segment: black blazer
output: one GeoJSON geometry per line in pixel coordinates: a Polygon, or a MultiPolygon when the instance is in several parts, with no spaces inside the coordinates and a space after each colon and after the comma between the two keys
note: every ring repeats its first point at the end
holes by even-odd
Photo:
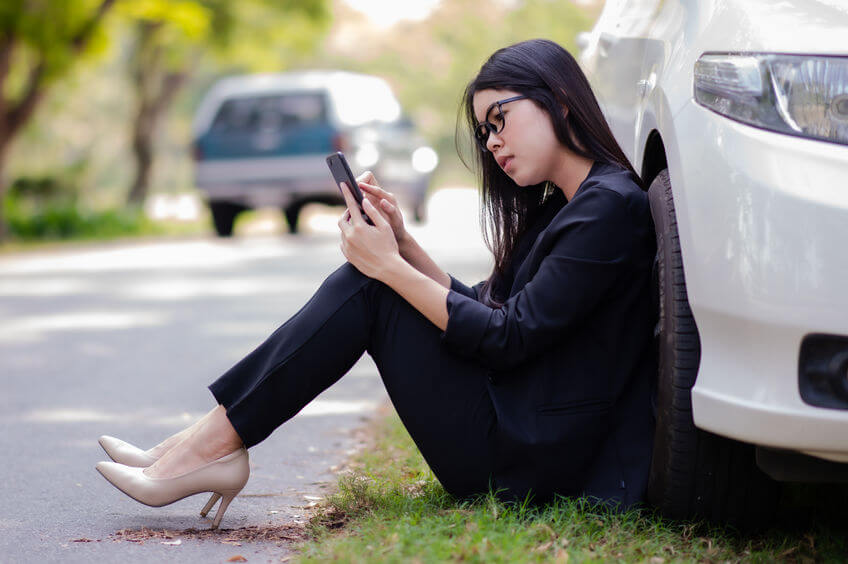
{"type": "Polygon", "coordinates": [[[530,491],[538,502],[554,494],[587,495],[629,506],[643,498],[649,472],[653,430],[650,393],[657,366],[651,334],[657,317],[649,289],[656,242],[647,197],[630,172],[613,165],[595,163],[570,202],[563,196],[550,199],[538,220],[517,245],[510,272],[497,286],[506,300],[500,309],[479,302],[482,282],[471,289],[453,278],[447,301],[449,320],[441,339],[456,353],[473,358],[489,368],[489,391],[498,419],[495,435],[494,485],[513,498],[524,498],[530,491]]]}

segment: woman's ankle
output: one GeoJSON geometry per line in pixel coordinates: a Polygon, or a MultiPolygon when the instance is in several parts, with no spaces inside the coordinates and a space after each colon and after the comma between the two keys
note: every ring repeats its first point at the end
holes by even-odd
{"type": "Polygon", "coordinates": [[[204,415],[190,426],[172,435],[153,447],[144,452],[154,458],[159,458],[193,432],[200,428],[207,420],[215,414],[216,410],[223,407],[218,405],[204,415]]]}
{"type": "Polygon", "coordinates": [[[195,437],[189,437],[170,449],[150,467],[144,470],[145,475],[156,478],[170,478],[190,472],[200,467],[213,462],[230,454],[241,448],[242,444],[236,445],[230,442],[210,440],[199,440],[195,437]]]}
{"type": "Polygon", "coordinates": [[[194,427],[194,425],[176,433],[170,436],[158,444],[146,451],[148,455],[154,458],[160,458],[168,451],[184,439],[191,431],[194,427]]]}

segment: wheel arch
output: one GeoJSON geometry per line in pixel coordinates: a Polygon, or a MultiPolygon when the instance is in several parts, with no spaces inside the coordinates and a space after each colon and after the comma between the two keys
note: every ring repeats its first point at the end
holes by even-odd
{"type": "Polygon", "coordinates": [[[649,186],[659,173],[668,167],[668,163],[665,146],[661,135],[658,130],[653,129],[649,132],[645,142],[640,171],[640,175],[645,185],[649,186]]]}

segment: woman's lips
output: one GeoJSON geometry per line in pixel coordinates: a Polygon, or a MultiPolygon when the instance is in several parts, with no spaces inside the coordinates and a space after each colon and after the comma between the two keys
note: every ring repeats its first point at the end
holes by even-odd
{"type": "Polygon", "coordinates": [[[511,164],[513,160],[513,157],[509,156],[511,157],[506,157],[501,160],[501,168],[506,172],[508,172],[508,168],[511,164]]]}

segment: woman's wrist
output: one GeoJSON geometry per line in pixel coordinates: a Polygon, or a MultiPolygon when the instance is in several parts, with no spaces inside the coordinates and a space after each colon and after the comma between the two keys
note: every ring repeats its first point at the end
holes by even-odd
{"type": "Polygon", "coordinates": [[[394,288],[399,281],[409,276],[411,272],[417,272],[417,270],[411,265],[399,254],[389,258],[384,264],[382,272],[377,278],[382,282],[394,288]]]}
{"type": "Polygon", "coordinates": [[[397,242],[400,255],[405,259],[407,259],[408,254],[413,250],[415,245],[415,241],[405,230],[401,236],[397,238],[397,242]]]}

